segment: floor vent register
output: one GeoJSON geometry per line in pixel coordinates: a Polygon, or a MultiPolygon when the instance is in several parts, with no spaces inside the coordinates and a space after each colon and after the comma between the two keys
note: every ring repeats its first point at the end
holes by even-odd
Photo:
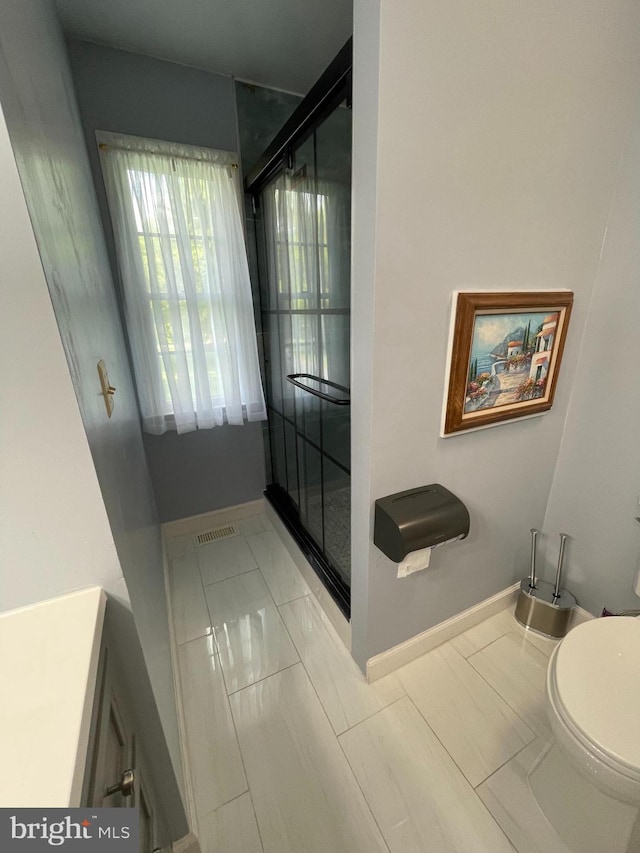
{"type": "Polygon", "coordinates": [[[231,525],[226,526],[202,532],[196,535],[194,539],[194,544],[197,546],[201,546],[221,539],[239,535],[237,529],[231,525]]]}

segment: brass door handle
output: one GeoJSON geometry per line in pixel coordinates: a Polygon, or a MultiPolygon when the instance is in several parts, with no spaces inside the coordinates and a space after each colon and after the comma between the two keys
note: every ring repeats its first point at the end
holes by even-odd
{"type": "Polygon", "coordinates": [[[134,789],[135,777],[135,771],[132,769],[128,769],[123,772],[120,782],[107,788],[105,796],[109,796],[116,793],[120,793],[124,797],[128,797],[132,795],[134,789]]]}

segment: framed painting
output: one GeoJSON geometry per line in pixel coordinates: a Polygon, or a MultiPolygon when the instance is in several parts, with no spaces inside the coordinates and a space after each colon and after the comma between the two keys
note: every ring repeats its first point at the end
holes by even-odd
{"type": "Polygon", "coordinates": [[[446,437],[467,430],[491,426],[542,413],[550,409],[552,405],[573,302],[573,293],[569,291],[483,292],[454,292],[454,308],[450,343],[449,368],[443,416],[442,436],[446,437]]]}

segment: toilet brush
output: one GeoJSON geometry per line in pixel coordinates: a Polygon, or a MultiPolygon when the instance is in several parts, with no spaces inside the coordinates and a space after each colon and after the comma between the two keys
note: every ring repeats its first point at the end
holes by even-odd
{"type": "Polygon", "coordinates": [[[535,589],[537,580],[536,573],[536,562],[537,540],[540,531],[534,528],[530,530],[532,537],[530,567],[529,585],[530,589],[535,589]]]}
{"type": "Polygon", "coordinates": [[[530,575],[521,582],[514,616],[526,628],[548,637],[557,638],[564,637],[568,631],[571,615],[576,604],[574,596],[566,590],[561,589],[562,572],[564,563],[565,545],[568,535],[560,533],[560,548],[555,585],[538,579],[536,573],[536,561],[537,539],[540,531],[532,528],[530,532],[532,537],[530,575]]]}

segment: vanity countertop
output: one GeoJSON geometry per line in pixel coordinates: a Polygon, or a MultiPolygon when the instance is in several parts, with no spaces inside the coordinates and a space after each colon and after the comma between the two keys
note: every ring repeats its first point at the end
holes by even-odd
{"type": "Polygon", "coordinates": [[[64,807],[80,805],[106,600],[106,595],[100,587],[92,587],[56,598],[0,614],[0,752],[3,770],[0,776],[0,807],[64,807]]]}

